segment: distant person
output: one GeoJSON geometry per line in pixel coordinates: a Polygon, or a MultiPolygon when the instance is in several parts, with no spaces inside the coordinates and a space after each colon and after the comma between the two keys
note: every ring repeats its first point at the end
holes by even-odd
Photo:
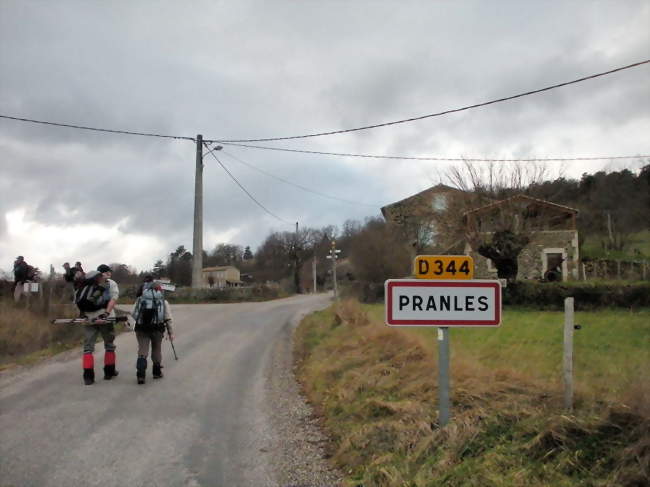
{"type": "Polygon", "coordinates": [[[88,323],[84,325],[83,368],[83,378],[86,385],[94,384],[95,375],[94,370],[94,355],[95,343],[100,333],[104,343],[104,380],[110,380],[118,375],[115,365],[116,361],[114,339],[115,341],[114,323],[102,320],[115,317],[114,307],[118,296],[112,293],[105,274],[98,271],[88,271],[83,285],[76,291],[75,301],[80,311],[81,316],[88,319],[88,323]]]}
{"type": "Polygon", "coordinates": [[[136,364],[136,375],[138,384],[144,384],[146,379],[147,357],[151,348],[152,367],[153,379],[159,379],[163,377],[162,368],[162,353],[161,348],[165,330],[167,330],[169,340],[174,341],[170,304],[165,300],[160,284],[154,282],[152,276],[146,276],[143,284],[138,291],[139,295],[134,306],[133,316],[136,322],[135,329],[138,346],[138,356],[136,364]]]}
{"type": "Polygon", "coordinates": [[[81,262],[76,262],[74,267],[72,268],[74,272],[74,279],[73,281],[75,289],[78,289],[83,283],[85,279],[85,273],[82,266],[81,262]]]}
{"type": "Polygon", "coordinates": [[[73,269],[67,261],[63,265],[64,270],[63,277],[65,282],[64,299],[66,295],[70,295],[73,304],[75,300],[75,274],[76,272],[74,268],[73,269]]]}
{"type": "Polygon", "coordinates": [[[34,278],[34,269],[32,266],[28,265],[23,256],[18,256],[14,262],[13,270],[14,276],[13,292],[15,302],[19,302],[23,292],[24,284],[34,278]]]}

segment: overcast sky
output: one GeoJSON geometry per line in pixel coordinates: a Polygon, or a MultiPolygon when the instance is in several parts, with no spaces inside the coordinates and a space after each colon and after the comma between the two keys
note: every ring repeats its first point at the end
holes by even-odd
{"type": "MultiPolygon", "coordinates": [[[[440,111],[534,89],[650,58],[650,1],[601,2],[339,1],[214,1],[0,1],[0,114],[101,127],[216,139],[272,137],[359,126],[440,111]]],[[[81,259],[89,269],[103,262],[124,262],[145,270],[181,243],[191,250],[195,152],[192,142],[96,133],[0,120],[0,269],[9,270],[18,253],[42,269],[81,259]]],[[[280,146],[324,151],[447,157],[534,157],[648,154],[650,126],[650,69],[648,65],[598,79],[509,102],[452,115],[358,133],[276,143],[280,146]]],[[[379,214],[379,207],[436,184],[448,163],[338,158],[227,147],[228,152],[267,171],[323,193],[376,206],[351,205],[313,195],[264,176],[224,155],[222,160],[256,198],[284,220],[316,227],[379,214]]],[[[256,247],[271,230],[288,230],[292,227],[265,214],[234,184],[212,158],[205,159],[205,249],[223,241],[256,247]]],[[[575,177],[604,168],[639,167],[639,161],[548,164],[551,170],[575,177]]]]}

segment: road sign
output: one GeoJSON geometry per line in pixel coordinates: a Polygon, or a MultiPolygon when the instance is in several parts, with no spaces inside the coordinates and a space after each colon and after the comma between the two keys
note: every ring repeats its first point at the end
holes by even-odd
{"type": "Polygon", "coordinates": [[[416,278],[423,279],[473,279],[474,273],[474,263],[473,258],[469,256],[447,255],[423,255],[415,257],[414,266],[414,274],[416,278]]]}
{"type": "Polygon", "coordinates": [[[471,280],[465,281],[433,280],[429,281],[414,279],[396,280],[386,280],[385,286],[386,306],[386,324],[390,326],[399,326],[482,327],[499,326],[501,319],[501,283],[496,280],[471,280]]]}

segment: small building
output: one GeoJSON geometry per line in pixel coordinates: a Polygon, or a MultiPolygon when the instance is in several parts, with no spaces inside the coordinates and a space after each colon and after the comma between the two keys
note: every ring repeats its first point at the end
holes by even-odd
{"type": "MultiPolygon", "coordinates": [[[[579,245],[576,218],[578,210],[521,194],[467,211],[464,215],[467,235],[474,232],[487,236],[503,225],[502,220],[506,218],[514,220],[514,229],[526,235],[530,240],[518,256],[518,272],[517,279],[543,279],[552,277],[562,281],[579,278],[579,245]]],[[[490,260],[482,256],[466,241],[464,254],[474,257],[476,278],[497,278],[497,270],[490,260]]]]}
{"type": "Polygon", "coordinates": [[[239,287],[244,283],[241,281],[239,269],[233,266],[218,266],[214,267],[210,267],[202,269],[202,287],[207,288],[216,288],[239,287]]]}

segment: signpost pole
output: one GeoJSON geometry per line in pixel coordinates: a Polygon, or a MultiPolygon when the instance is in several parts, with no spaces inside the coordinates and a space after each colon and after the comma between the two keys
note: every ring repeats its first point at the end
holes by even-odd
{"type": "Polygon", "coordinates": [[[567,411],[573,410],[573,345],[574,323],[574,297],[567,297],[564,302],[565,310],[564,333],[563,373],[564,385],[564,406],[567,411]]]}
{"type": "Polygon", "coordinates": [[[439,422],[441,427],[445,426],[449,423],[451,414],[450,395],[449,352],[449,327],[438,327],[438,368],[439,372],[438,383],[439,411],[439,422]]]}

